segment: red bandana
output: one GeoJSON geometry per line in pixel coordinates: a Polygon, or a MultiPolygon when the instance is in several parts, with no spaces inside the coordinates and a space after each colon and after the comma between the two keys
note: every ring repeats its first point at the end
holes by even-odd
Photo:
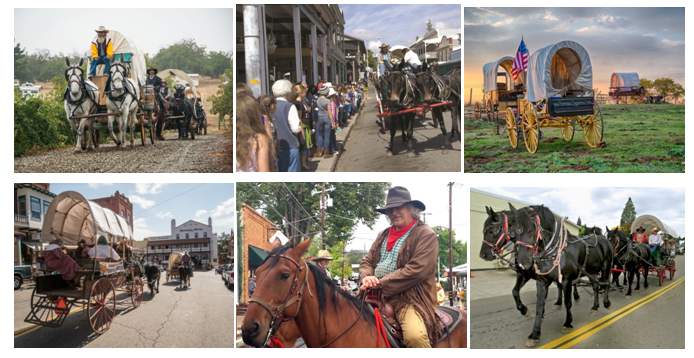
{"type": "Polygon", "coordinates": [[[389,229],[387,244],[387,251],[391,251],[393,247],[398,240],[400,238],[411,228],[416,224],[418,220],[414,219],[409,225],[398,230],[392,225],[389,229]]]}

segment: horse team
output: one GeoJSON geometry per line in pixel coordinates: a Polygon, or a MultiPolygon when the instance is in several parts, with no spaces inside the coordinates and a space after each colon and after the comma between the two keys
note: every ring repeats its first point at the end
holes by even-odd
{"type": "Polygon", "coordinates": [[[566,319],[561,331],[565,334],[572,332],[572,294],[577,303],[580,299],[576,287],[578,280],[583,277],[588,279],[593,289],[593,305],[589,314],[596,315],[600,305],[599,298],[602,294],[604,308],[611,309],[609,294],[611,286],[610,277],[615,266],[613,281],[615,288],[623,288],[618,284],[619,272],[623,271],[629,277],[626,298],[631,298],[633,278],[637,276],[635,292],[639,290],[639,274],[643,268],[644,288],[648,288],[647,277],[651,254],[651,250],[647,245],[635,243],[621,230],[607,230],[604,237],[600,227],[587,228],[584,236],[576,236],[568,232],[564,220],[557,218],[549,208],[542,206],[530,206],[518,209],[509,203],[509,210],[495,211],[491,207],[486,208],[488,216],[484,224],[483,241],[480,252],[480,258],[489,261],[500,259],[507,262],[517,273],[516,282],[512,292],[517,308],[522,315],[529,317],[531,312],[520,300],[520,289],[531,279],[537,280],[537,302],[534,326],[525,344],[528,348],[538,346],[541,334],[541,327],[549,286],[554,283],[559,289],[558,299],[552,309],[560,309],[563,295],[566,312],[566,319]],[[502,253],[513,242],[513,259],[507,261],[502,253]]]}
{"type": "Polygon", "coordinates": [[[383,104],[387,105],[392,112],[390,126],[390,140],[386,156],[393,156],[394,140],[399,123],[402,133],[403,143],[407,143],[407,156],[412,158],[415,154],[413,144],[413,137],[415,117],[415,111],[403,112],[418,107],[424,109],[428,105],[444,102],[452,103],[441,107],[431,107],[435,122],[439,122],[445,143],[441,154],[448,154],[454,134],[461,140],[460,126],[461,100],[461,71],[457,68],[443,75],[436,74],[425,64],[418,69],[408,69],[403,61],[394,66],[386,61],[385,64],[390,72],[374,82],[383,104]],[[450,139],[448,135],[443,117],[444,111],[450,111],[452,121],[450,139]]]}

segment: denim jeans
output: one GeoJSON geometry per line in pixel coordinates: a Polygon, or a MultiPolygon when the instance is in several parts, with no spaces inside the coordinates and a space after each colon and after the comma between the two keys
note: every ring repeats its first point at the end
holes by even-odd
{"type": "Polygon", "coordinates": [[[293,148],[291,149],[284,149],[281,151],[277,151],[277,156],[279,159],[279,165],[278,172],[300,172],[300,157],[299,148],[293,148]]]}
{"type": "Polygon", "coordinates": [[[330,141],[329,145],[330,149],[329,153],[333,155],[336,150],[336,132],[335,130],[331,130],[330,133],[330,141]]]}
{"type": "Polygon", "coordinates": [[[328,115],[324,115],[318,117],[316,128],[316,146],[323,149],[327,149],[329,142],[329,137],[331,128],[331,124],[330,119],[328,115]]]}
{"type": "Polygon", "coordinates": [[[388,73],[386,68],[384,64],[379,64],[379,68],[380,74],[381,76],[385,76],[388,73]]]}
{"type": "Polygon", "coordinates": [[[96,66],[99,64],[103,64],[105,65],[104,70],[104,74],[108,75],[110,67],[110,63],[105,58],[101,57],[97,57],[92,60],[90,67],[89,75],[95,75],[96,70],[96,66]]]}

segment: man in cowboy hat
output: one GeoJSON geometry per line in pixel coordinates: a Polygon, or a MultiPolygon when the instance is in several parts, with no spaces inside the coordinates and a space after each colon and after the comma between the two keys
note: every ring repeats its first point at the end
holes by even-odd
{"type": "Polygon", "coordinates": [[[385,67],[385,62],[392,62],[394,59],[392,52],[389,51],[389,46],[383,42],[380,47],[379,46],[380,51],[378,55],[379,71],[380,76],[384,76],[389,73],[386,66],[385,67]]]}
{"type": "Polygon", "coordinates": [[[652,234],[649,236],[648,243],[652,250],[653,256],[653,260],[657,263],[659,252],[658,248],[662,245],[663,241],[661,235],[658,234],[659,229],[656,227],[652,229],[652,234]]]}
{"type": "Polygon", "coordinates": [[[647,241],[647,236],[645,233],[645,229],[641,227],[640,226],[637,230],[637,232],[633,239],[634,242],[637,243],[646,243],[647,241]]]}
{"type": "Polygon", "coordinates": [[[329,254],[327,250],[320,250],[317,255],[309,260],[315,262],[318,267],[324,272],[328,278],[331,278],[330,272],[328,268],[328,267],[330,263],[334,258],[332,258],[329,254]]]}
{"type": "Polygon", "coordinates": [[[380,233],[369,251],[360,264],[361,290],[380,288],[383,297],[392,305],[403,332],[403,342],[408,347],[431,347],[437,340],[439,330],[434,308],[438,305],[436,287],[435,272],[439,246],[436,234],[431,228],[419,220],[419,214],[425,210],[425,205],[417,200],[412,200],[409,191],[402,186],[389,189],[385,207],[374,209],[387,216],[393,226],[380,233]]]}
{"type": "Polygon", "coordinates": [[[110,66],[110,60],[114,53],[113,46],[111,39],[106,37],[109,31],[103,26],[99,26],[99,28],[95,30],[97,34],[97,39],[91,43],[91,64],[88,78],[91,79],[95,74],[97,64],[104,64],[104,74],[108,75],[110,66]]]}

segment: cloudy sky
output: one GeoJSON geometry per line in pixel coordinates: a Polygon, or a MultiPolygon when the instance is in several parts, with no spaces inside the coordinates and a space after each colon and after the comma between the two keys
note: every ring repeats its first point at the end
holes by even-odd
{"type": "Polygon", "coordinates": [[[231,52],[233,48],[233,8],[225,9],[14,9],[14,41],[19,43],[30,53],[34,53],[38,49],[47,49],[53,54],[60,52],[66,54],[76,51],[81,54],[90,51],[90,44],[95,35],[94,30],[101,26],[120,32],[131,40],[144,52],[153,56],[163,47],[167,47],[183,39],[195,39],[198,45],[205,45],[208,51],[220,51],[231,52]]]}
{"type": "Polygon", "coordinates": [[[540,188],[487,188],[481,187],[477,189],[520,200],[532,204],[543,204],[559,215],[568,216],[569,220],[576,222],[579,216],[582,222],[590,226],[598,226],[602,228],[606,226],[613,227],[619,225],[622,212],[630,196],[634,204],[637,216],[649,214],[657,217],[665,224],[673,228],[680,236],[685,237],[685,188],[540,188]]]}
{"type": "Polygon", "coordinates": [[[345,33],[362,39],[366,42],[366,47],[377,54],[378,48],[383,42],[391,46],[396,45],[408,46],[415,42],[417,36],[422,37],[425,33],[426,24],[429,18],[436,29],[450,28],[461,28],[461,5],[438,4],[434,6],[430,4],[400,5],[374,5],[364,4],[350,5],[340,4],[340,9],[344,10],[345,26],[345,33]],[[377,41],[375,37],[381,37],[377,41]]]}
{"type": "Polygon", "coordinates": [[[110,197],[117,191],[128,197],[133,205],[134,235],[136,240],[141,240],[148,236],[171,235],[170,225],[172,219],[176,219],[176,225],[180,225],[189,220],[193,220],[207,224],[208,217],[212,217],[212,225],[215,233],[230,233],[235,219],[234,184],[199,184],[51,184],[51,191],[56,194],[69,190],[77,191],[89,199],[110,197]]]}
{"type": "MultiPolygon", "coordinates": [[[[426,207],[426,213],[431,213],[431,215],[425,215],[427,224],[432,227],[438,226],[449,227],[449,215],[448,211],[449,197],[449,189],[446,182],[436,181],[420,182],[410,181],[394,181],[391,186],[402,186],[408,189],[413,200],[418,200],[424,203],[426,207]]],[[[354,235],[355,239],[347,246],[347,250],[355,249],[368,250],[375,240],[378,233],[383,230],[389,227],[390,225],[385,215],[381,215],[372,230],[362,224],[356,227],[354,235]]],[[[457,235],[456,240],[466,240],[463,234],[467,228],[469,217],[464,208],[463,195],[468,189],[460,184],[454,184],[453,191],[453,214],[452,216],[453,228],[457,235]]]]}
{"type": "Polygon", "coordinates": [[[483,65],[506,56],[514,56],[523,37],[530,54],[546,46],[564,40],[572,40],[581,44],[589,53],[593,67],[593,85],[604,93],[608,93],[610,76],[614,72],[637,72],[641,78],[655,79],[661,77],[668,77],[684,86],[685,58],[685,8],[472,8],[466,7],[464,11],[464,57],[466,94],[473,87],[473,100],[481,99],[483,84],[483,65]]]}

